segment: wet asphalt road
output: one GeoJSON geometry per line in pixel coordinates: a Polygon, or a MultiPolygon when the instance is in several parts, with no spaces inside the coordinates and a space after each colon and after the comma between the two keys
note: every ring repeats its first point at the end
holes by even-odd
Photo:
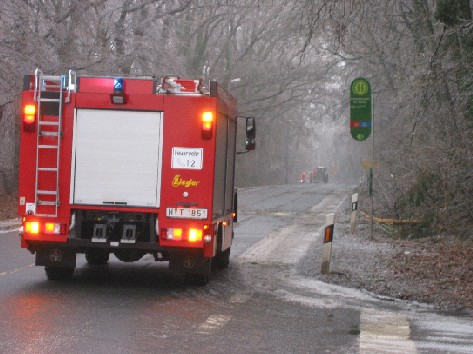
{"type": "MultiPolygon", "coordinates": [[[[71,282],[47,282],[43,268],[33,266],[34,258],[28,251],[20,248],[17,233],[0,234],[0,353],[361,353],[377,353],[388,347],[399,353],[425,352],[409,340],[410,332],[406,332],[405,310],[392,304],[385,306],[373,298],[360,296],[298,277],[295,270],[307,249],[318,245],[324,212],[336,209],[350,191],[347,187],[320,185],[265,187],[244,190],[239,193],[239,222],[236,228],[230,268],[214,274],[206,288],[187,285],[182,277],[169,271],[166,263],[157,263],[150,255],[135,263],[125,264],[112,257],[108,265],[97,267],[89,266],[82,256],[78,256],[77,269],[71,282]],[[376,331],[381,327],[395,335],[387,342],[385,333],[376,331]],[[295,243],[301,246],[289,252],[286,245],[295,243]]],[[[426,332],[419,341],[432,334],[426,332]]]]}

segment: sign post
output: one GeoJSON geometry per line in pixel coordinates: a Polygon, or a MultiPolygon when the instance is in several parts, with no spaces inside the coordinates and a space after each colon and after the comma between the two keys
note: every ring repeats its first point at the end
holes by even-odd
{"type": "Polygon", "coordinates": [[[369,81],[361,77],[352,80],[350,91],[350,131],[353,138],[358,141],[364,141],[372,134],[372,165],[370,166],[369,183],[369,192],[371,200],[371,213],[370,228],[371,232],[370,239],[373,239],[373,217],[374,209],[373,204],[374,200],[373,195],[373,189],[374,167],[375,162],[374,157],[374,126],[373,122],[374,118],[374,108],[372,102],[372,93],[369,81]]]}

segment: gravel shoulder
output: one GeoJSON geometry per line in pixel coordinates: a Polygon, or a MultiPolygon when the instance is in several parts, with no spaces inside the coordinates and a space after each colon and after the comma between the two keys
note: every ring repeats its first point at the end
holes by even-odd
{"type": "Polygon", "coordinates": [[[347,208],[336,214],[330,274],[324,275],[312,265],[317,262],[314,255],[308,254],[304,262],[300,264],[298,270],[302,275],[316,278],[325,282],[351,288],[363,289],[372,293],[388,297],[430,304],[441,309],[473,309],[473,241],[460,241],[448,236],[439,236],[413,240],[404,240],[385,233],[380,226],[375,224],[373,240],[370,240],[370,230],[368,222],[359,215],[356,233],[352,236],[350,224],[351,209],[347,208]]]}

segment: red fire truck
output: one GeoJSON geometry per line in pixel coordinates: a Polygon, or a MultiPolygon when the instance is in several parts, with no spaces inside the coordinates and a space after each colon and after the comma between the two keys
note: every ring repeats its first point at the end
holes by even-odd
{"type": "MultiPolygon", "coordinates": [[[[111,253],[124,262],[138,261],[146,254],[152,254],[157,261],[169,261],[170,268],[185,275],[189,281],[204,284],[208,282],[211,269],[228,267],[233,234],[233,224],[236,220],[236,190],[234,186],[237,122],[237,101],[213,80],[207,90],[200,80],[184,80],[169,76],[158,80],[153,77],[113,77],[79,76],[72,70],[66,75],[44,75],[38,68],[33,75],[25,76],[22,97],[22,113],[19,176],[19,214],[22,218],[21,247],[35,254],[35,265],[45,267],[48,279],[66,279],[72,277],[76,264],[76,254],[84,253],[88,263],[97,265],[107,263],[111,253]]],[[[246,116],[246,151],[255,149],[255,119],[246,116]]]]}

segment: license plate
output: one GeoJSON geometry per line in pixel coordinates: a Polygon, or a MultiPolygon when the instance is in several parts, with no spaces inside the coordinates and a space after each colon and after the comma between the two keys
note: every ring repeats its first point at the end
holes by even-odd
{"type": "Polygon", "coordinates": [[[208,211],[207,209],[187,208],[166,208],[166,216],[172,218],[176,218],[197,219],[207,219],[207,215],[208,211]]]}

